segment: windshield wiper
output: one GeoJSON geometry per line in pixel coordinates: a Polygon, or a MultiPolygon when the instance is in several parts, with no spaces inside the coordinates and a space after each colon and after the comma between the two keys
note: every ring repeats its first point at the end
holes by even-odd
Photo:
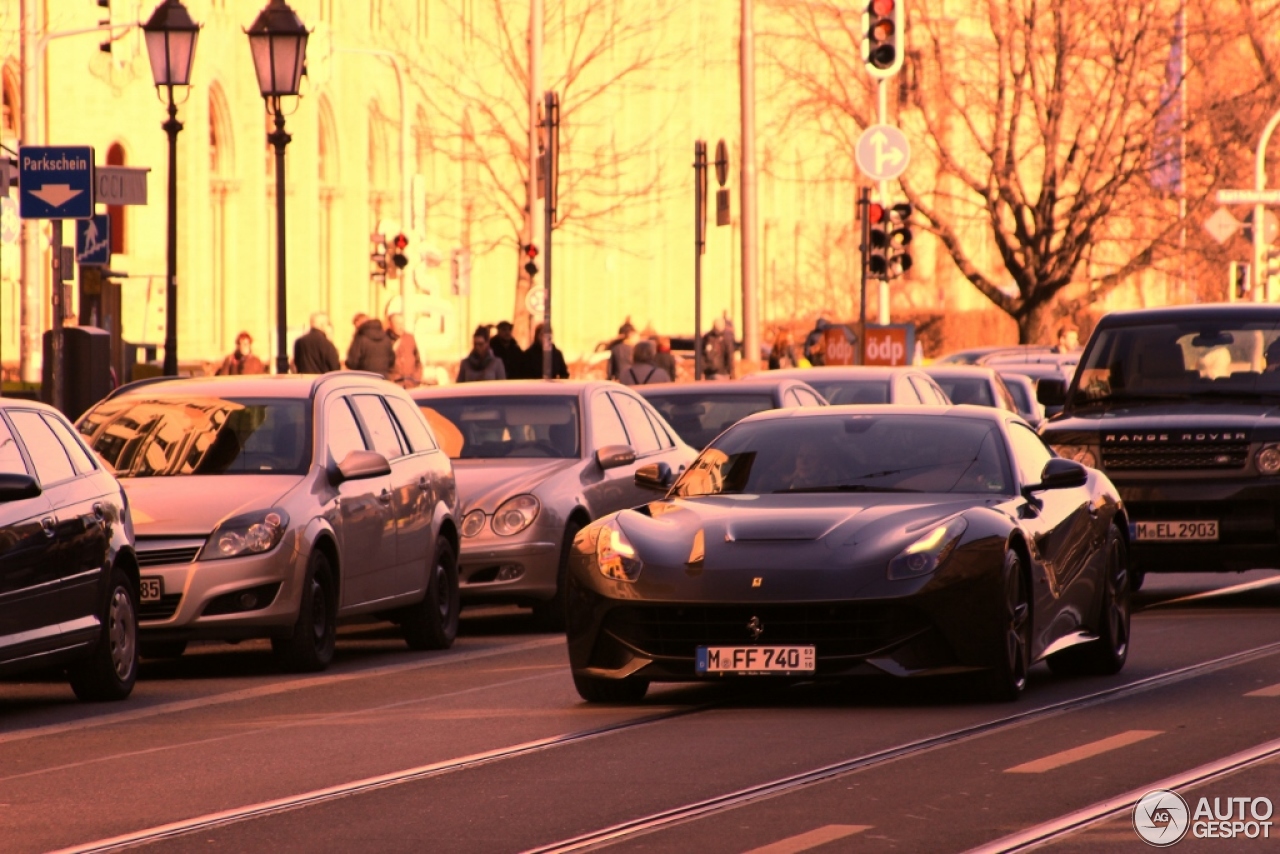
{"type": "Polygon", "coordinates": [[[800,487],[775,490],[773,494],[792,493],[828,493],[851,492],[880,492],[911,493],[920,492],[921,490],[894,487],[859,484],[844,484],[818,487],[800,487]]]}

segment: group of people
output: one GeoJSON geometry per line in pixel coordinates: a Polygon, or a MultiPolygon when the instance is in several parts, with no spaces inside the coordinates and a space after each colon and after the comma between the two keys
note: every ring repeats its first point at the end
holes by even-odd
{"type": "MultiPolygon", "coordinates": [[[[416,387],[423,382],[423,363],[414,336],[406,330],[403,316],[399,313],[390,313],[385,328],[379,319],[358,312],[353,319],[354,333],[345,361],[345,367],[352,370],[370,371],[406,388],[416,387]]],[[[309,331],[294,341],[291,370],[300,374],[319,374],[340,370],[344,364],[331,337],[332,331],[328,316],[323,311],[311,314],[309,331]]],[[[225,359],[216,371],[217,375],[268,374],[267,364],[252,351],[253,337],[245,330],[236,337],[236,350],[225,359]]]]}
{"type": "Polygon", "coordinates": [[[662,336],[642,339],[639,333],[630,321],[626,321],[619,328],[617,338],[609,345],[608,378],[627,385],[645,385],[654,383],[671,382],[676,374],[676,362],[671,350],[670,339],[662,336]]]}
{"type": "MultiPolygon", "coordinates": [[[[537,325],[529,347],[522,347],[513,334],[513,324],[507,320],[497,324],[497,335],[493,334],[489,325],[478,326],[474,332],[472,350],[460,363],[456,381],[460,383],[478,381],[516,379],[538,379],[544,377],[544,336],[549,340],[550,333],[545,324],[537,325]]],[[[551,378],[568,380],[569,372],[562,352],[551,342],[551,378]]]]}

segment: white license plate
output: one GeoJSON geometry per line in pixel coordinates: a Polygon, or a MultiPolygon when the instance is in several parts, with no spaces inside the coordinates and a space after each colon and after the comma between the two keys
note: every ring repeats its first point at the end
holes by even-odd
{"type": "Polygon", "coordinates": [[[1138,522],[1134,523],[1136,541],[1217,541],[1219,537],[1219,521],[1201,521],[1180,521],[1138,522]]]}
{"type": "Polygon", "coordinates": [[[163,595],[163,577],[142,577],[140,580],[140,602],[145,603],[159,602],[163,595]]]}
{"type": "Polygon", "coordinates": [[[788,675],[800,673],[813,673],[816,668],[816,650],[814,646],[721,646],[717,647],[697,647],[696,672],[700,675],[715,674],[788,675]]]}

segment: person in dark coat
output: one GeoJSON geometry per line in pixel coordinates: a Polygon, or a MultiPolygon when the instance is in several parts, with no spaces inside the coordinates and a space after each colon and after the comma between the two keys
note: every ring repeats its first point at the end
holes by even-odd
{"type": "Polygon", "coordinates": [[[524,354],[525,352],[513,335],[513,324],[508,321],[502,321],[497,324],[497,335],[490,340],[490,347],[494,355],[498,357],[503,363],[507,379],[535,378],[541,375],[540,369],[537,375],[526,375],[524,354]]]}
{"type": "Polygon", "coordinates": [[[673,381],[677,377],[678,363],[672,351],[670,338],[666,336],[660,336],[655,340],[657,351],[652,361],[653,365],[665,371],[673,381]]]}
{"type": "MultiPolygon", "coordinates": [[[[545,324],[539,324],[536,328],[531,345],[523,353],[522,378],[541,379],[543,375],[543,351],[542,338],[546,328],[545,324]]],[[[552,368],[551,377],[557,379],[568,379],[570,375],[563,354],[559,348],[552,343],[552,368]]]]}
{"type": "Polygon", "coordinates": [[[473,349],[469,355],[460,362],[456,383],[479,381],[500,380],[507,379],[503,362],[493,354],[490,344],[490,334],[488,326],[479,326],[473,334],[473,349]]]}
{"type": "Polygon", "coordinates": [[[723,319],[717,318],[713,323],[713,329],[705,335],[702,342],[704,358],[703,368],[704,378],[709,379],[729,379],[732,375],[732,351],[733,343],[726,335],[726,325],[723,319]]]}
{"type": "Polygon", "coordinates": [[[386,378],[390,377],[394,370],[396,358],[393,346],[380,321],[375,318],[365,318],[358,326],[346,358],[346,365],[348,369],[368,371],[379,374],[386,378]]]}
{"type": "Polygon", "coordinates": [[[294,370],[301,374],[321,374],[342,369],[337,349],[328,336],[329,324],[328,316],[322,312],[314,312],[310,318],[310,330],[295,340],[293,354],[294,370]]]}
{"type": "Polygon", "coordinates": [[[632,355],[634,347],[640,339],[635,327],[628,320],[619,329],[619,334],[621,338],[611,345],[608,369],[608,379],[619,380],[623,373],[632,363],[632,355]]]}
{"type": "Polygon", "coordinates": [[[422,384],[423,364],[414,336],[406,330],[403,315],[399,313],[393,313],[388,316],[388,334],[393,344],[396,359],[392,381],[405,388],[413,388],[422,384]]]}
{"type": "Polygon", "coordinates": [[[216,375],[231,375],[264,374],[268,373],[265,363],[252,352],[252,337],[247,331],[243,331],[236,337],[236,350],[226,358],[216,372],[216,375]]]}

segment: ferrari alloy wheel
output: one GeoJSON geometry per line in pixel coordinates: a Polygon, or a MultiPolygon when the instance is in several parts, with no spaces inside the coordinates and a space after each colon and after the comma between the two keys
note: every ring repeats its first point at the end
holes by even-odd
{"type": "Polygon", "coordinates": [[[1017,699],[1026,686],[1030,662],[1031,628],[1031,599],[1019,555],[1011,550],[1006,553],[1002,573],[1003,596],[999,616],[999,646],[1003,655],[986,675],[986,693],[993,700],[1009,702],[1017,699]]]}
{"type": "Polygon", "coordinates": [[[1100,582],[1101,594],[1095,627],[1097,638],[1091,642],[1071,647],[1049,657],[1048,662],[1054,673],[1066,675],[1111,675],[1121,671],[1127,659],[1130,633],[1129,569],[1125,542],[1116,528],[1112,527],[1108,534],[1105,547],[1105,561],[1100,582]]]}
{"type": "Polygon", "coordinates": [[[649,687],[649,681],[635,677],[628,677],[621,679],[608,679],[579,675],[575,673],[573,679],[575,687],[581,697],[588,702],[594,703],[617,704],[636,703],[643,699],[649,687]]]}

